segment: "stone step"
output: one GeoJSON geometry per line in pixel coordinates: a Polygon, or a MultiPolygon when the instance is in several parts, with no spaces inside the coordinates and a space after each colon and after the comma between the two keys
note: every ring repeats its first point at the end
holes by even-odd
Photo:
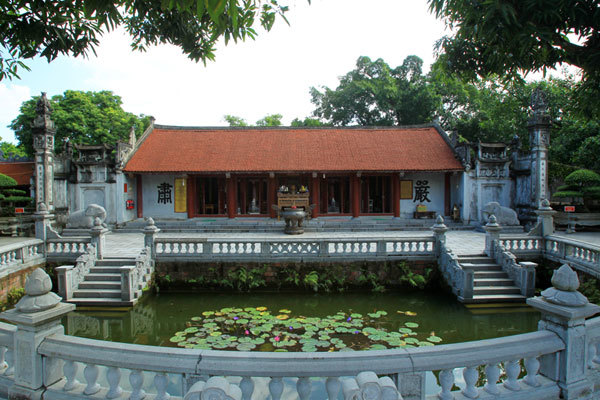
{"type": "Polygon", "coordinates": [[[101,267],[96,266],[90,268],[90,274],[118,274],[120,277],[120,267],[122,266],[111,266],[101,267]]]}
{"type": "Polygon", "coordinates": [[[118,266],[131,265],[135,265],[135,259],[133,258],[105,258],[101,260],[96,260],[95,265],[98,266],[118,266]]]}
{"type": "Polygon", "coordinates": [[[497,262],[493,259],[488,257],[478,256],[459,256],[458,259],[461,264],[463,263],[476,264],[494,264],[497,262]]]}
{"type": "Polygon", "coordinates": [[[68,301],[70,303],[76,304],[79,310],[79,306],[88,306],[96,308],[100,306],[111,307],[109,308],[120,307],[129,307],[133,305],[133,302],[123,301],[119,298],[90,298],[82,297],[80,298],[74,298],[68,301]]]}
{"type": "Polygon", "coordinates": [[[477,271],[488,270],[502,270],[501,266],[498,264],[493,263],[485,264],[481,263],[483,264],[462,263],[461,261],[461,267],[471,269],[477,271]]]}
{"type": "Polygon", "coordinates": [[[473,291],[474,295],[497,295],[516,294],[520,294],[520,290],[518,287],[510,285],[512,286],[480,286],[474,287],[473,291]]]}
{"type": "Polygon", "coordinates": [[[114,298],[121,299],[121,290],[111,289],[78,289],[73,292],[73,298],[101,298],[99,299],[108,298],[114,298]]]}
{"type": "Polygon", "coordinates": [[[107,281],[84,281],[79,284],[78,290],[89,289],[100,289],[121,290],[121,282],[107,281]]]}
{"type": "Polygon", "coordinates": [[[119,281],[120,283],[121,277],[120,273],[89,273],[84,277],[84,281],[119,281]]]}
{"type": "Polygon", "coordinates": [[[503,278],[508,278],[508,274],[505,272],[501,270],[475,270],[474,273],[474,279],[482,279],[503,278]]]}
{"type": "Polygon", "coordinates": [[[522,295],[518,294],[482,294],[480,295],[474,295],[472,299],[467,302],[470,303],[494,303],[503,302],[501,303],[508,302],[526,302],[526,297],[522,295]]]}
{"type": "Polygon", "coordinates": [[[505,287],[514,286],[513,280],[507,277],[503,277],[501,278],[474,278],[474,287],[491,286],[503,286],[505,287]]]}

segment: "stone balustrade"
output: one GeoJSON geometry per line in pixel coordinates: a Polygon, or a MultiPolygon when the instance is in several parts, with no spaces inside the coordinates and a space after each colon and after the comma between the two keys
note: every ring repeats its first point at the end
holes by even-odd
{"type": "MultiPolygon", "coordinates": [[[[517,239],[507,239],[505,240],[499,239],[492,242],[494,259],[502,268],[513,281],[520,291],[523,296],[530,297],[534,295],[536,278],[536,270],[537,264],[530,262],[517,262],[517,257],[513,254],[514,250],[510,251],[505,248],[504,244],[509,244],[513,250],[516,247],[525,248],[525,252],[534,249],[541,241],[541,239],[534,239],[529,242],[525,240],[517,239]]],[[[537,257],[541,256],[541,250],[536,250],[537,257]]]]}
{"type": "Polygon", "coordinates": [[[330,260],[338,259],[371,260],[386,258],[419,259],[432,260],[435,256],[435,239],[430,236],[419,237],[384,239],[362,238],[334,239],[304,239],[300,238],[286,239],[266,239],[244,240],[193,238],[164,238],[158,237],[153,240],[153,253],[158,261],[176,260],[180,261],[215,260],[231,261],[252,260],[295,260],[299,259],[330,260]]]}
{"type": "Polygon", "coordinates": [[[567,262],[577,269],[587,273],[597,278],[600,278],[600,247],[570,239],[556,236],[550,236],[545,238],[545,249],[544,253],[545,257],[554,261],[563,262],[567,262]]]}
{"type": "Polygon", "coordinates": [[[459,261],[457,256],[444,243],[440,243],[440,254],[438,258],[438,264],[444,278],[451,288],[453,292],[461,302],[465,302],[473,298],[474,278],[474,274],[472,270],[468,268],[463,268],[459,261]]]}
{"type": "Polygon", "coordinates": [[[134,266],[124,266],[120,267],[121,277],[121,300],[131,302],[135,299],[140,297],[143,289],[146,287],[149,279],[154,270],[154,263],[151,257],[151,252],[149,247],[145,247],[136,258],[134,266]]]}
{"type": "Polygon", "coordinates": [[[499,243],[505,250],[519,255],[519,257],[524,257],[528,255],[539,256],[542,252],[544,248],[544,242],[543,237],[537,236],[518,236],[514,237],[508,236],[503,236],[498,239],[499,243]]]}
{"type": "Polygon", "coordinates": [[[94,267],[97,259],[95,246],[90,245],[83,254],[80,255],[77,259],[75,265],[64,265],[56,268],[58,287],[58,292],[63,299],[68,301],[72,299],[72,295],[75,289],[76,290],[80,283],[84,281],[91,268],[94,267]]]}
{"type": "Polygon", "coordinates": [[[61,237],[63,238],[46,239],[46,257],[48,261],[57,262],[73,262],[78,257],[86,252],[91,245],[92,241],[91,237],[61,237]]]}
{"type": "Polygon", "coordinates": [[[0,252],[0,269],[4,269],[14,267],[31,266],[45,262],[44,249],[44,245],[43,241],[36,239],[31,239],[23,242],[14,244],[12,245],[4,246],[0,252]]]}

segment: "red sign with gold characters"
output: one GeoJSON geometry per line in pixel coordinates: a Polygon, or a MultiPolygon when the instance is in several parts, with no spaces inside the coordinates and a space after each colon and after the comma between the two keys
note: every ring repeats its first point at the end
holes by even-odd
{"type": "Polygon", "coordinates": [[[564,212],[575,212],[575,206],[564,206],[564,212]]]}
{"type": "Polygon", "coordinates": [[[23,214],[24,212],[24,208],[20,207],[21,208],[15,208],[15,214],[23,214]]]}

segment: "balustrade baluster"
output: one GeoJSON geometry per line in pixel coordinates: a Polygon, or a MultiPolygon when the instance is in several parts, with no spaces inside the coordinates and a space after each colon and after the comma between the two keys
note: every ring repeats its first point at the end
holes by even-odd
{"type": "Polygon", "coordinates": [[[536,356],[529,358],[524,358],[524,365],[527,373],[523,381],[529,386],[536,387],[540,386],[540,383],[538,379],[538,372],[540,368],[540,363],[536,356]]]}
{"type": "Polygon", "coordinates": [[[269,383],[269,391],[271,395],[271,399],[274,400],[280,400],[283,392],[284,386],[283,382],[281,377],[272,377],[269,383]]]}
{"type": "Polygon", "coordinates": [[[5,359],[6,347],[0,347],[0,369],[3,369],[7,367],[7,362],[6,364],[5,359]]]}
{"type": "Polygon", "coordinates": [[[497,395],[501,393],[497,385],[501,372],[498,364],[489,364],[485,366],[486,379],[487,381],[484,387],[485,391],[493,395],[497,395]]]}
{"type": "Polygon", "coordinates": [[[463,370],[463,375],[466,385],[465,389],[462,392],[466,397],[474,399],[478,397],[479,393],[477,387],[475,386],[477,382],[478,376],[479,375],[476,367],[465,367],[463,370]]]}
{"type": "Polygon", "coordinates": [[[65,384],[63,388],[64,391],[68,391],[72,390],[79,385],[79,381],[75,378],[79,368],[79,364],[71,360],[65,360],[63,367],[63,372],[65,376],[67,382],[65,384]]]}
{"type": "Polygon", "coordinates": [[[595,353],[595,357],[591,360],[596,364],[600,364],[600,341],[595,343],[591,346],[594,346],[596,350],[595,353]]]}
{"type": "Polygon", "coordinates": [[[9,348],[6,349],[5,357],[5,361],[7,365],[7,369],[4,371],[4,375],[7,376],[12,376],[14,372],[14,353],[13,349],[9,348]]]}
{"type": "Polygon", "coordinates": [[[300,377],[297,382],[297,390],[300,400],[307,400],[310,398],[311,390],[312,390],[311,385],[309,378],[305,377],[300,377]]]}
{"type": "Polygon", "coordinates": [[[517,380],[518,376],[520,372],[520,365],[518,360],[511,360],[504,363],[506,372],[507,378],[503,385],[509,390],[516,391],[521,390],[517,380]]]}
{"type": "Polygon", "coordinates": [[[451,392],[451,390],[454,384],[454,378],[453,369],[448,370],[444,370],[440,371],[439,376],[439,382],[441,387],[441,391],[437,396],[442,400],[451,400],[455,398],[451,392]]]}
{"type": "Polygon", "coordinates": [[[86,395],[92,395],[98,392],[101,388],[97,381],[99,373],[99,369],[97,365],[93,364],[87,364],[84,370],[84,377],[87,384],[85,388],[83,393],[86,395]]]}
{"type": "Polygon", "coordinates": [[[328,399],[331,400],[337,400],[339,393],[341,389],[341,383],[338,377],[330,377],[328,378],[327,378],[325,386],[326,386],[326,390],[328,394],[328,399]]]}
{"type": "Polygon", "coordinates": [[[146,395],[145,391],[142,389],[144,377],[143,376],[143,372],[138,370],[131,370],[129,377],[129,381],[132,388],[132,392],[130,396],[129,400],[142,400],[146,395]]]}
{"type": "Polygon", "coordinates": [[[109,385],[109,389],[105,398],[112,399],[119,397],[122,393],[122,389],[119,384],[121,379],[121,373],[119,368],[115,367],[108,367],[106,374],[106,378],[109,385]]]}
{"type": "Polygon", "coordinates": [[[252,395],[254,390],[254,382],[252,378],[247,376],[246,376],[242,378],[242,379],[239,386],[242,392],[242,399],[245,400],[251,400],[252,395]]]}
{"type": "Polygon", "coordinates": [[[167,392],[168,380],[166,373],[156,373],[154,379],[154,385],[156,389],[157,393],[154,400],[168,400],[172,396],[167,392]]]}

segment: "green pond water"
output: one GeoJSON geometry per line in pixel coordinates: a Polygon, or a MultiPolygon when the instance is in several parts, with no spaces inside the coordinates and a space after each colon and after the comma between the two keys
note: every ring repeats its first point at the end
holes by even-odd
{"type": "MultiPolygon", "coordinates": [[[[291,321],[314,321],[318,318],[336,317],[338,322],[346,323],[348,330],[341,334],[346,346],[352,348],[369,348],[369,341],[362,330],[366,326],[389,333],[406,331],[407,325],[413,331],[410,336],[423,343],[429,338],[441,338],[441,342],[436,339],[430,341],[441,344],[492,338],[528,332],[537,330],[540,314],[527,306],[489,308],[467,307],[457,302],[453,296],[445,293],[409,291],[411,292],[322,294],[304,293],[161,293],[156,295],[146,294],[134,308],[79,309],[63,318],[66,333],[77,336],[129,343],[176,347],[179,340],[173,340],[175,335],[191,328],[188,338],[197,334],[196,327],[202,329],[203,319],[216,317],[210,312],[230,311],[221,314],[221,321],[216,322],[210,321],[211,330],[206,329],[206,337],[233,336],[234,327],[239,336],[248,336],[239,342],[232,338],[235,344],[255,338],[263,337],[265,344],[257,346],[254,350],[272,350],[280,344],[274,341],[300,340],[306,331],[291,323],[288,331],[287,323],[291,321]],[[246,318],[245,310],[257,309],[265,313],[261,318],[271,318],[271,322],[276,321],[272,332],[251,331],[250,322],[240,326],[236,320],[246,318]],[[350,324],[364,318],[365,325],[360,328],[350,324]],[[242,313],[237,315],[231,308],[242,313]],[[351,314],[362,318],[351,318],[351,314]]],[[[335,347],[336,341],[332,341],[331,346],[323,346],[319,351],[338,350],[345,345],[335,347]]],[[[288,346],[289,351],[301,351],[301,342],[294,346],[288,346]]],[[[325,334],[316,331],[315,340],[325,334]]],[[[252,316],[260,314],[252,310],[252,316]]],[[[417,343],[412,338],[408,343],[417,343]]],[[[400,347],[397,341],[393,347],[400,347]]]]}

